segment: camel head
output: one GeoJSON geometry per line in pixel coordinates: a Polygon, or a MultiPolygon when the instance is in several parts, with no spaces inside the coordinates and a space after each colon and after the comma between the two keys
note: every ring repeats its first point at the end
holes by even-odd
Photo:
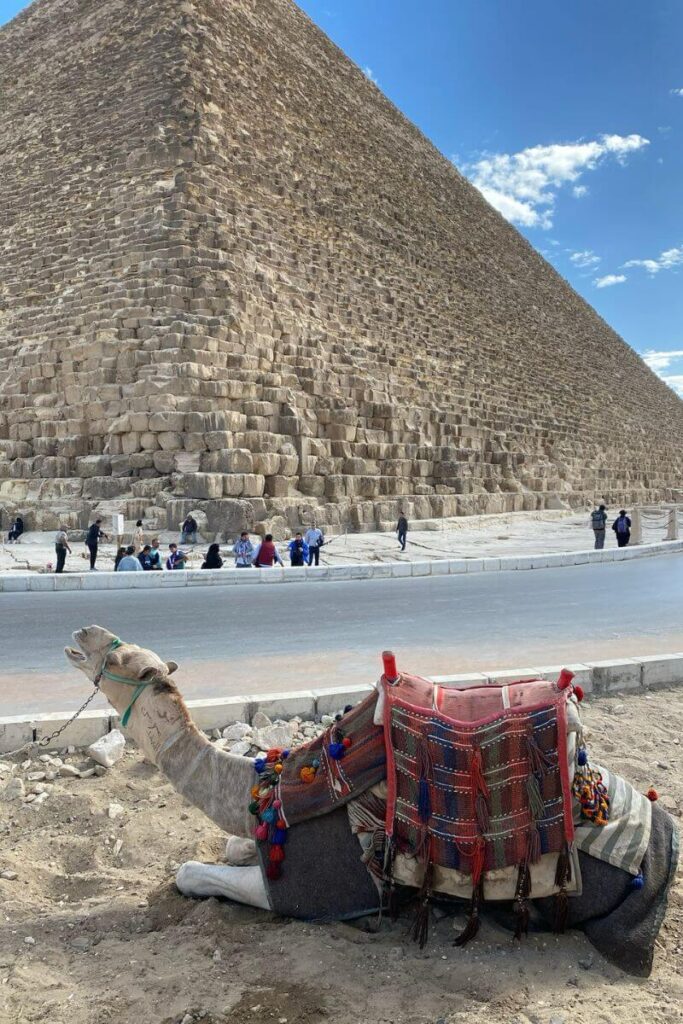
{"type": "Polygon", "coordinates": [[[177,693],[175,686],[170,682],[169,677],[178,667],[174,661],[165,662],[154,652],[131,643],[123,642],[107,629],[96,625],[92,625],[73,632],[72,636],[79,649],[65,646],[65,654],[69,662],[85,674],[90,681],[98,685],[110,703],[119,714],[123,714],[130,703],[136,687],[141,684],[154,683],[153,690],[177,693]],[[118,678],[110,679],[110,675],[118,678]]]}

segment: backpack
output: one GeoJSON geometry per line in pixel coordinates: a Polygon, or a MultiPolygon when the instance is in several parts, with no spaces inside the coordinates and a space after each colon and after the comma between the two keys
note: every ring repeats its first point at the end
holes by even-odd
{"type": "Polygon", "coordinates": [[[604,529],[605,525],[605,515],[602,511],[598,510],[594,510],[591,514],[591,524],[593,529],[604,529]]]}
{"type": "Polygon", "coordinates": [[[615,526],[617,534],[624,534],[629,532],[629,527],[627,517],[623,516],[619,516],[617,520],[615,526]]]}

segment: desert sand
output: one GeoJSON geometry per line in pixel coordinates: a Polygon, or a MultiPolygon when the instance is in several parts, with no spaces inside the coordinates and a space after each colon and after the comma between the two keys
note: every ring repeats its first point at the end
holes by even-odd
{"type": "MultiPolygon", "coordinates": [[[[211,899],[197,902],[180,896],[173,883],[175,866],[187,859],[221,860],[225,838],[210,822],[181,799],[156,769],[131,750],[107,774],[55,779],[40,807],[0,800],[0,1024],[192,1024],[318,1024],[466,1024],[656,1024],[683,1021],[683,878],[678,871],[650,980],[633,979],[607,963],[578,931],[560,937],[535,932],[519,945],[493,918],[487,919],[477,939],[463,950],[453,948],[454,926],[462,925],[463,915],[442,916],[434,924],[428,946],[422,954],[407,938],[408,919],[384,923],[378,932],[375,919],[353,924],[313,925],[211,899]]],[[[614,695],[584,704],[592,760],[601,760],[642,789],[655,785],[664,806],[680,820],[683,809],[683,690],[672,689],[632,696],[614,695]]],[[[46,768],[33,751],[30,767],[6,766],[0,779],[0,790],[12,776],[22,778],[46,768]]],[[[88,768],[86,756],[61,754],[65,763],[88,768]]]]}

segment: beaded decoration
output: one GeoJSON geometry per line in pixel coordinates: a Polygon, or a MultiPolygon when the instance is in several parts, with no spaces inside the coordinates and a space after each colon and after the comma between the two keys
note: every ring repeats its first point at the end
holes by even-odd
{"type": "Polygon", "coordinates": [[[609,799],[606,788],[603,783],[601,773],[589,767],[586,747],[580,747],[577,753],[577,766],[572,786],[572,793],[580,805],[582,817],[598,826],[603,826],[609,823],[609,799]]]}
{"type": "Polygon", "coordinates": [[[255,758],[254,768],[259,777],[258,782],[252,787],[249,811],[256,819],[257,823],[254,830],[255,838],[260,842],[270,843],[266,875],[271,881],[280,878],[282,871],[282,863],[285,858],[284,846],[287,839],[287,822],[281,815],[281,802],[277,795],[279,782],[284,763],[290,751],[271,748],[265,758],[255,758]]]}

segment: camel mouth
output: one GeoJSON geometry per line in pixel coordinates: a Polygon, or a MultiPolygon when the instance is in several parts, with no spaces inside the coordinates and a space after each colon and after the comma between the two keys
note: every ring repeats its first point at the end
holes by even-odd
{"type": "Polygon", "coordinates": [[[82,652],[68,646],[64,648],[66,654],[68,658],[74,661],[79,661],[86,662],[86,656],[82,652]]]}

